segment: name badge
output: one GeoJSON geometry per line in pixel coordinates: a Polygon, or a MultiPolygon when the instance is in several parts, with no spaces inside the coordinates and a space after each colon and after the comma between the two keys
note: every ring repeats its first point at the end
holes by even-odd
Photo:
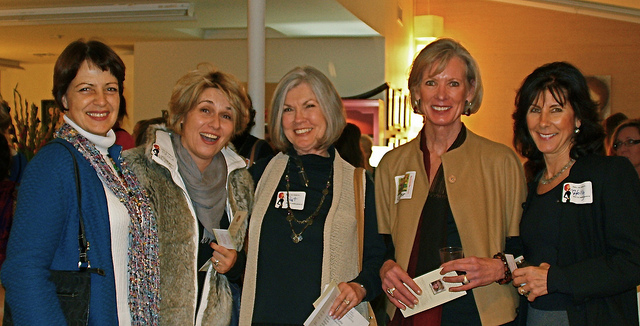
{"type": "Polygon", "coordinates": [[[396,195],[395,201],[396,205],[401,199],[411,199],[415,181],[416,171],[407,171],[404,175],[396,176],[395,175],[396,195]]]}
{"type": "Polygon", "coordinates": [[[586,181],[582,183],[564,183],[563,188],[562,203],[584,204],[589,204],[593,203],[592,181],[586,181]]]}
{"type": "Polygon", "coordinates": [[[290,198],[287,198],[287,192],[285,191],[278,192],[275,204],[275,208],[286,209],[288,208],[288,204],[290,204],[292,210],[303,210],[306,194],[306,192],[300,191],[292,191],[288,192],[290,198]]]}

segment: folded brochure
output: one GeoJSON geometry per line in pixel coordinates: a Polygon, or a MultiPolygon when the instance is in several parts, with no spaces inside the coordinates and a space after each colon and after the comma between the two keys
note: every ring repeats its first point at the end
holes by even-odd
{"type": "Polygon", "coordinates": [[[418,300],[418,304],[414,305],[414,308],[407,308],[401,311],[404,317],[407,317],[443,304],[447,302],[466,295],[466,291],[456,292],[450,292],[448,288],[462,285],[462,283],[449,283],[444,281],[442,277],[451,276],[457,276],[455,270],[444,275],[440,275],[441,268],[430,272],[413,279],[422,291],[422,295],[417,294],[407,286],[410,291],[418,300]]]}

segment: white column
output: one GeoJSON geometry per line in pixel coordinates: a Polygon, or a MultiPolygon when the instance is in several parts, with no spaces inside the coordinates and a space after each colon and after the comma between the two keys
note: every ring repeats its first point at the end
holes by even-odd
{"type": "Polygon", "coordinates": [[[252,135],[264,139],[265,111],[265,28],[266,0],[248,0],[248,92],[252,99],[254,109],[256,110],[255,125],[251,132],[252,135]]]}

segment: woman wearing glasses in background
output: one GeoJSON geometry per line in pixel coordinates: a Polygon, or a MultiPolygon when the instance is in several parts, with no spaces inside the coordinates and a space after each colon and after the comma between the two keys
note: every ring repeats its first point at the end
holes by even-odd
{"type": "Polygon", "coordinates": [[[627,157],[631,162],[640,176],[640,146],[636,146],[640,143],[640,119],[632,119],[622,122],[616,129],[613,134],[611,147],[609,152],[613,155],[627,157]]]}
{"type": "Polygon", "coordinates": [[[566,62],[555,62],[539,67],[526,78],[517,94],[514,118],[514,146],[528,161],[524,165],[531,170],[533,178],[529,184],[529,192],[520,225],[520,237],[523,243],[525,260],[532,266],[515,269],[513,282],[522,296],[520,312],[529,325],[638,325],[638,311],[636,299],[636,285],[640,283],[640,182],[628,160],[604,156],[603,144],[604,132],[599,120],[595,103],[590,98],[585,79],[578,69],[566,62]]]}

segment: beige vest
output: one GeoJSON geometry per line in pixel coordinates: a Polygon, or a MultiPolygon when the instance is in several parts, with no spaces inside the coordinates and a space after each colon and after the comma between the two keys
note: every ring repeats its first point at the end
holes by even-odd
{"type": "MultiPolygon", "coordinates": [[[[354,167],[345,162],[336,151],[333,169],[333,194],[332,203],[325,222],[323,239],[324,245],[323,252],[321,286],[322,288],[332,280],[338,283],[352,281],[358,274],[358,255],[357,228],[355,214],[355,201],[353,179],[354,167]]],[[[258,252],[260,244],[260,233],[263,219],[272,217],[265,214],[278,184],[285,170],[289,158],[286,154],[280,153],[270,161],[257,185],[255,196],[256,200],[249,225],[247,262],[241,303],[240,320],[239,325],[251,325],[255,298],[258,252]]],[[[367,306],[362,303],[355,308],[368,319],[367,306]]],[[[278,263],[275,259],[268,263],[278,263]]],[[[288,238],[281,241],[292,241],[288,238]]],[[[277,292],[272,295],[282,295],[277,292]]]]}

